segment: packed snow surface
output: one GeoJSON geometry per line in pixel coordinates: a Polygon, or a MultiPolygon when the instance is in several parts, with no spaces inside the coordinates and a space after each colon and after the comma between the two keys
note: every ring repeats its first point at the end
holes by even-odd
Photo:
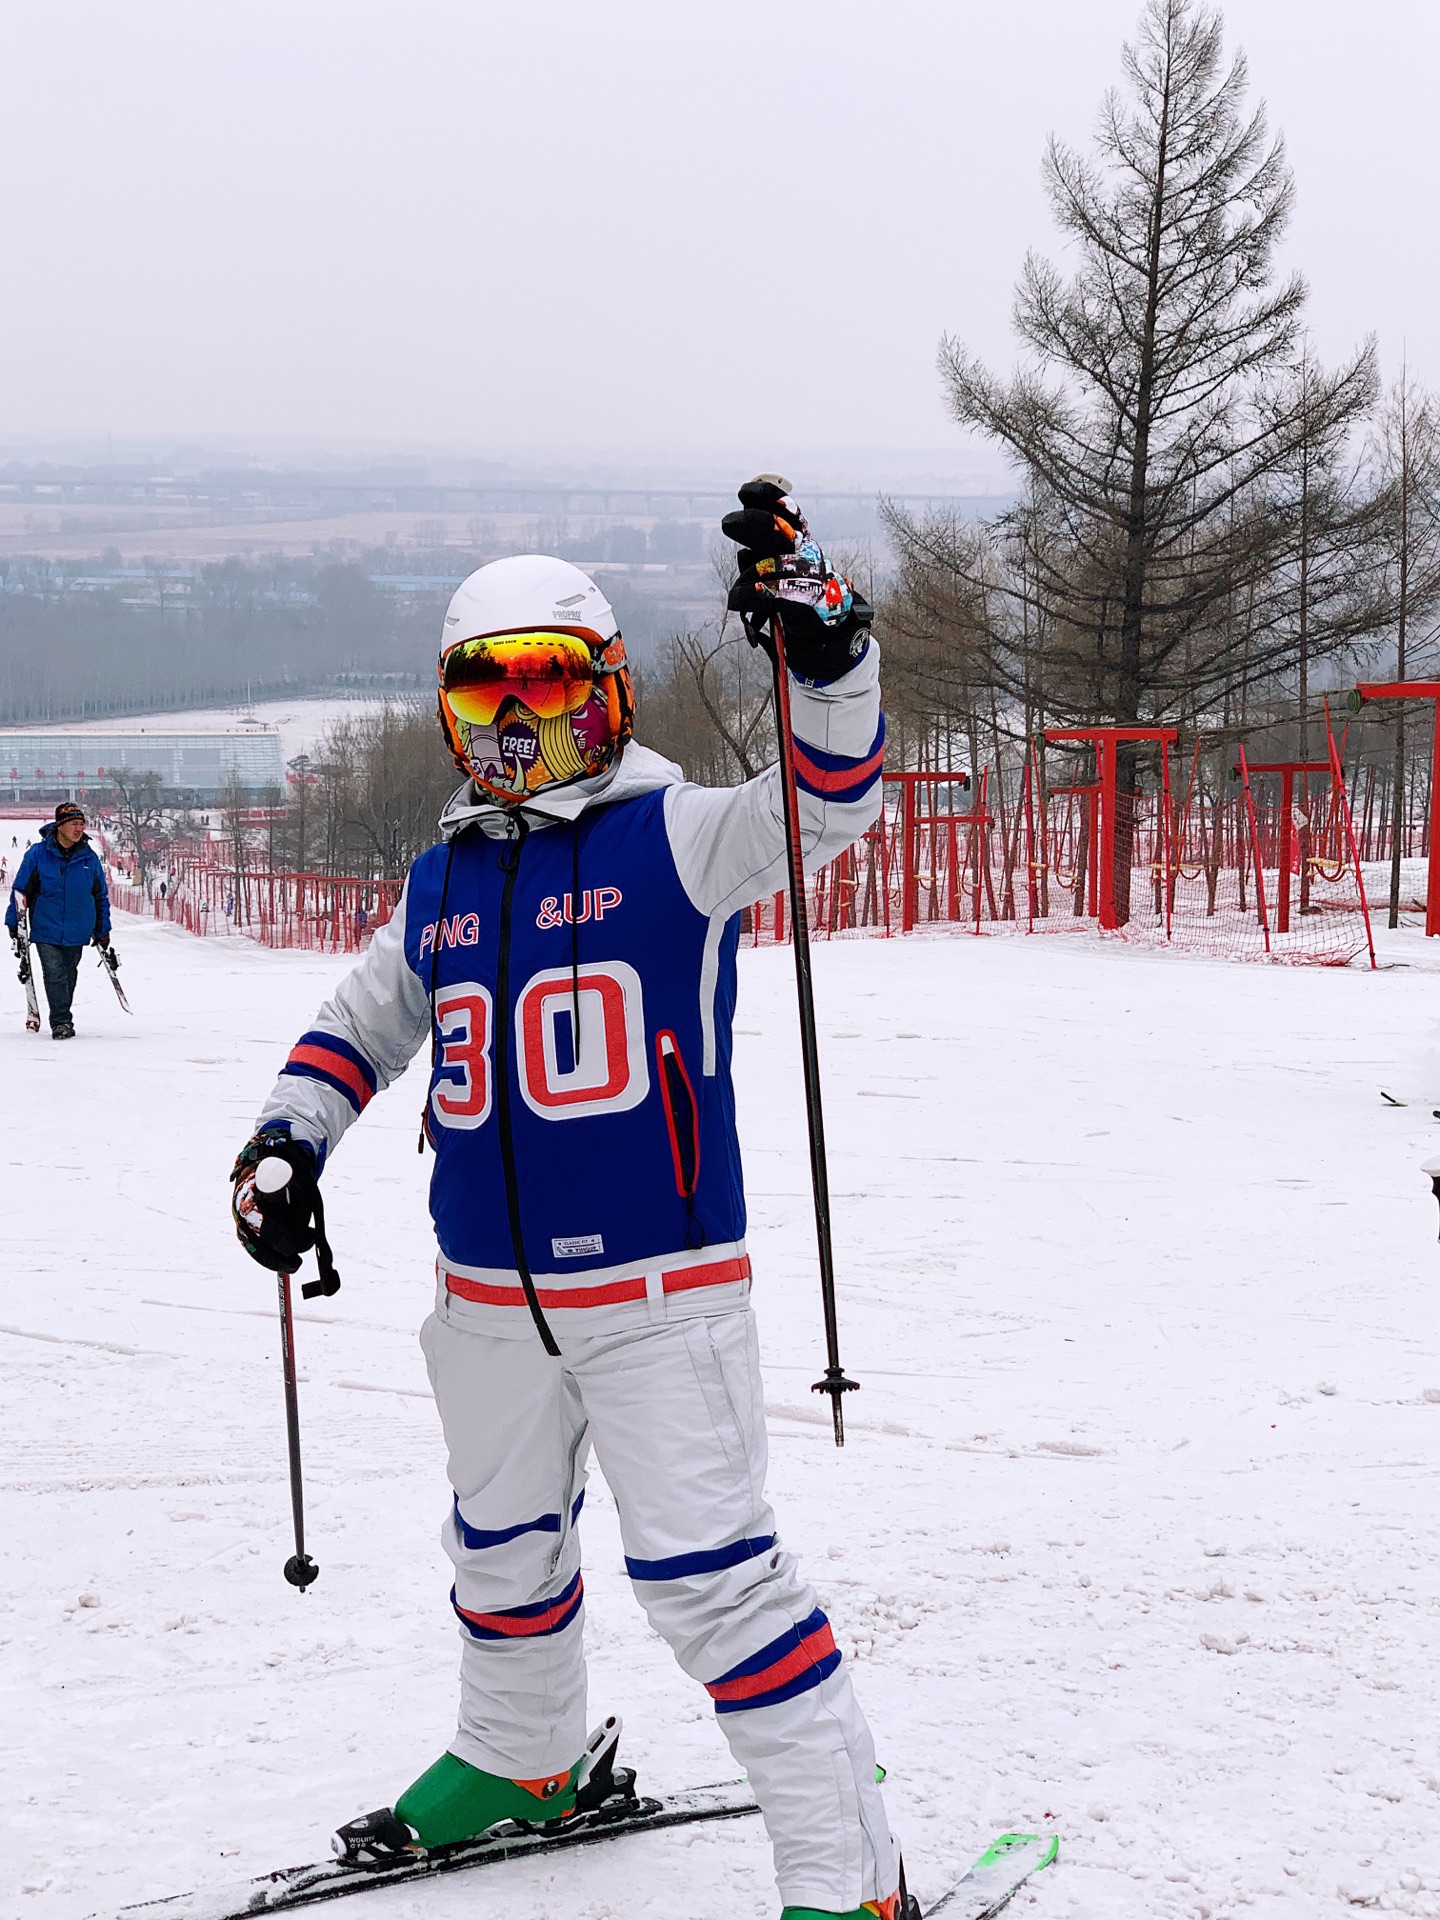
{"type": "MultiPolygon", "coordinates": [[[[846,1364],[860,1380],[841,1453],[811,1387],[822,1353],[789,951],[742,954],[737,1068],[779,1520],[829,1610],[875,1730],[914,1887],[928,1900],[998,1831],[1058,1827],[1062,1859],[1018,1905],[1041,1920],[1389,1911],[1440,1916],[1440,1354],[1436,1354],[1437,1218],[1418,1164],[1440,1146],[1433,1054],[1437,981],[1420,935],[1398,935],[1379,974],[1224,965],[1065,937],[849,941],[816,952],[846,1364]]],[[[0,1030],[4,1267],[0,1316],[1,1914],[67,1920],[324,1856],[333,1825],[389,1800],[443,1749],[453,1728],[458,1650],[438,1532],[447,1504],[442,1444],[415,1335],[434,1288],[417,1129],[423,1069],[376,1102],[336,1155],[325,1183],[343,1292],[300,1311],[301,1412],[316,1585],[300,1595],[280,1575],[291,1548],[274,1286],[230,1236],[227,1171],[286,1050],[345,964],[120,918],[116,932],[135,1018],[125,1019],[93,964],[82,969],[75,1043],[27,1035],[12,981],[0,1030]]],[[[354,1920],[444,1920],[502,1910],[509,1920],[772,1920],[777,1908],[763,1830],[743,1821],[367,1895],[354,1920]]],[[[597,1477],[584,1514],[592,1716],[625,1715],[624,1752],[652,1791],[732,1777],[713,1712],[647,1627],[625,1581],[613,1509],[597,1477]]],[[[623,1167],[573,1167],[573,1178],[624,1179],[623,1167]]]]}

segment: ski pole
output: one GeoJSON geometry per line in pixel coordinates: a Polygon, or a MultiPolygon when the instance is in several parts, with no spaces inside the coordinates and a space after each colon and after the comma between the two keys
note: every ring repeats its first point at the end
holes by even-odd
{"type": "MultiPolygon", "coordinates": [[[[288,1447],[295,1553],[285,1564],[284,1575],[291,1584],[302,1590],[318,1577],[318,1568],[304,1548],[303,1489],[300,1449],[297,1388],[290,1283],[294,1273],[281,1271],[277,1274],[288,1447]]],[[[317,1185],[312,1184],[313,1241],[320,1278],[302,1286],[302,1296],[331,1295],[341,1286],[324,1230],[324,1212],[317,1185]]],[[[263,1215],[267,1201],[281,1203],[286,1196],[293,1172],[290,1162],[278,1154],[268,1155],[257,1162],[254,1178],[255,1196],[263,1215]]]]}
{"type": "Polygon", "coordinates": [[[1421,1170],[1424,1175],[1430,1179],[1433,1193],[1440,1202],[1440,1157],[1436,1157],[1424,1164],[1421,1170]]]}
{"type": "Polygon", "coordinates": [[[290,1285],[292,1275],[282,1272],[277,1275],[281,1329],[282,1363],[284,1379],[288,1451],[295,1552],[283,1568],[285,1580],[302,1591],[317,1578],[319,1569],[304,1549],[303,1487],[301,1465],[297,1390],[290,1285]]]}
{"type": "Polygon", "coordinates": [[[840,1361],[827,1169],[797,782],[795,771],[787,660],[779,610],[772,614],[774,695],[788,867],[792,942],[794,951],[811,1169],[827,1358],[824,1376],[811,1389],[831,1396],[836,1447],[844,1446],[842,1395],[860,1385],[846,1376],[840,1361]]]}

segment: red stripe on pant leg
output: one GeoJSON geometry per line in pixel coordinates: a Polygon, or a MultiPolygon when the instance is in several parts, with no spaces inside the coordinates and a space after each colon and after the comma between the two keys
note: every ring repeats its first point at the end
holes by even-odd
{"type": "Polygon", "coordinates": [[[836,1650],[831,1626],[826,1622],[791,1651],[760,1672],[733,1680],[709,1684],[706,1689],[714,1699],[727,1701],[750,1698],[782,1685],[836,1650]]]}
{"type": "Polygon", "coordinates": [[[562,1624],[566,1616],[578,1610],[583,1597],[583,1587],[558,1600],[541,1613],[518,1619],[504,1613],[492,1614],[475,1613],[456,1604],[456,1609],[462,1617],[476,1626],[509,1637],[525,1637],[542,1634],[562,1624]]]}

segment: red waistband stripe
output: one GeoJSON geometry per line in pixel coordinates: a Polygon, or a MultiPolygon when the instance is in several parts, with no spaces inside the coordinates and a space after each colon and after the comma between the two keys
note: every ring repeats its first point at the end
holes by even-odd
{"type": "MultiPolygon", "coordinates": [[[[647,1290],[644,1275],[585,1287],[554,1288],[536,1287],[538,1304],[547,1311],[571,1308],[589,1308],[645,1300],[647,1290]]],[[[747,1254],[733,1258],[663,1273],[661,1279],[665,1295],[749,1280],[752,1268],[747,1254]]],[[[442,1269],[447,1291],[464,1300],[483,1305],[524,1307],[527,1303],[522,1287],[507,1287],[471,1280],[442,1269]]]]}

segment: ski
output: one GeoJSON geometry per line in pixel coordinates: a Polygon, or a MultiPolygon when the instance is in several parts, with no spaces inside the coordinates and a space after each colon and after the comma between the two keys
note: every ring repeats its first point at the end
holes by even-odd
{"type": "Polygon", "coordinates": [[[632,1797],[571,1817],[559,1833],[506,1821],[479,1839],[401,1857],[394,1865],[362,1866],[338,1861],[281,1869],[242,1884],[165,1897],[124,1907],[115,1920],[245,1920],[384,1887],[619,1838],[693,1824],[744,1817],[759,1811],[747,1784],[741,1781],[678,1793],[665,1799],[632,1797]]]}
{"type": "Polygon", "coordinates": [[[33,953],[28,932],[28,915],[24,904],[19,902],[17,896],[17,928],[15,938],[16,951],[19,962],[18,978],[24,987],[27,1006],[26,1029],[36,1033],[42,1028],[33,970],[33,953]]]}
{"type": "MultiPolygon", "coordinates": [[[[1381,1098],[1390,1108],[1406,1108],[1410,1103],[1397,1099],[1381,1088],[1380,1093],[1381,1098]]],[[[1432,1108],[1432,1117],[1440,1119],[1440,1108],[1432,1108]]]]}
{"type": "MultiPolygon", "coordinates": [[[[122,1908],[115,1920],[243,1920],[504,1861],[555,1853],[628,1835],[752,1815],[759,1811],[745,1781],[681,1792],[663,1800],[645,1798],[629,1802],[620,1812],[601,1810],[575,1816],[559,1834],[507,1821],[482,1839],[415,1854],[386,1867],[366,1867],[338,1861],[282,1869],[237,1885],[163,1897],[122,1908]]],[[[997,1838],[957,1884],[923,1911],[925,1918],[943,1913],[947,1920],[992,1920],[1035,1874],[1052,1864],[1058,1856],[1058,1835],[1005,1834],[997,1838]]]]}
{"type": "Polygon", "coordinates": [[[97,948],[100,962],[108,977],[122,1009],[128,1014],[132,1012],[124,991],[120,984],[118,977],[119,960],[110,947],[97,948]]]}
{"type": "Polygon", "coordinates": [[[950,1920],[993,1920],[1034,1875],[1055,1862],[1059,1848],[1058,1835],[1005,1834],[998,1837],[955,1886],[924,1910],[925,1920],[942,1913],[950,1920]]]}

